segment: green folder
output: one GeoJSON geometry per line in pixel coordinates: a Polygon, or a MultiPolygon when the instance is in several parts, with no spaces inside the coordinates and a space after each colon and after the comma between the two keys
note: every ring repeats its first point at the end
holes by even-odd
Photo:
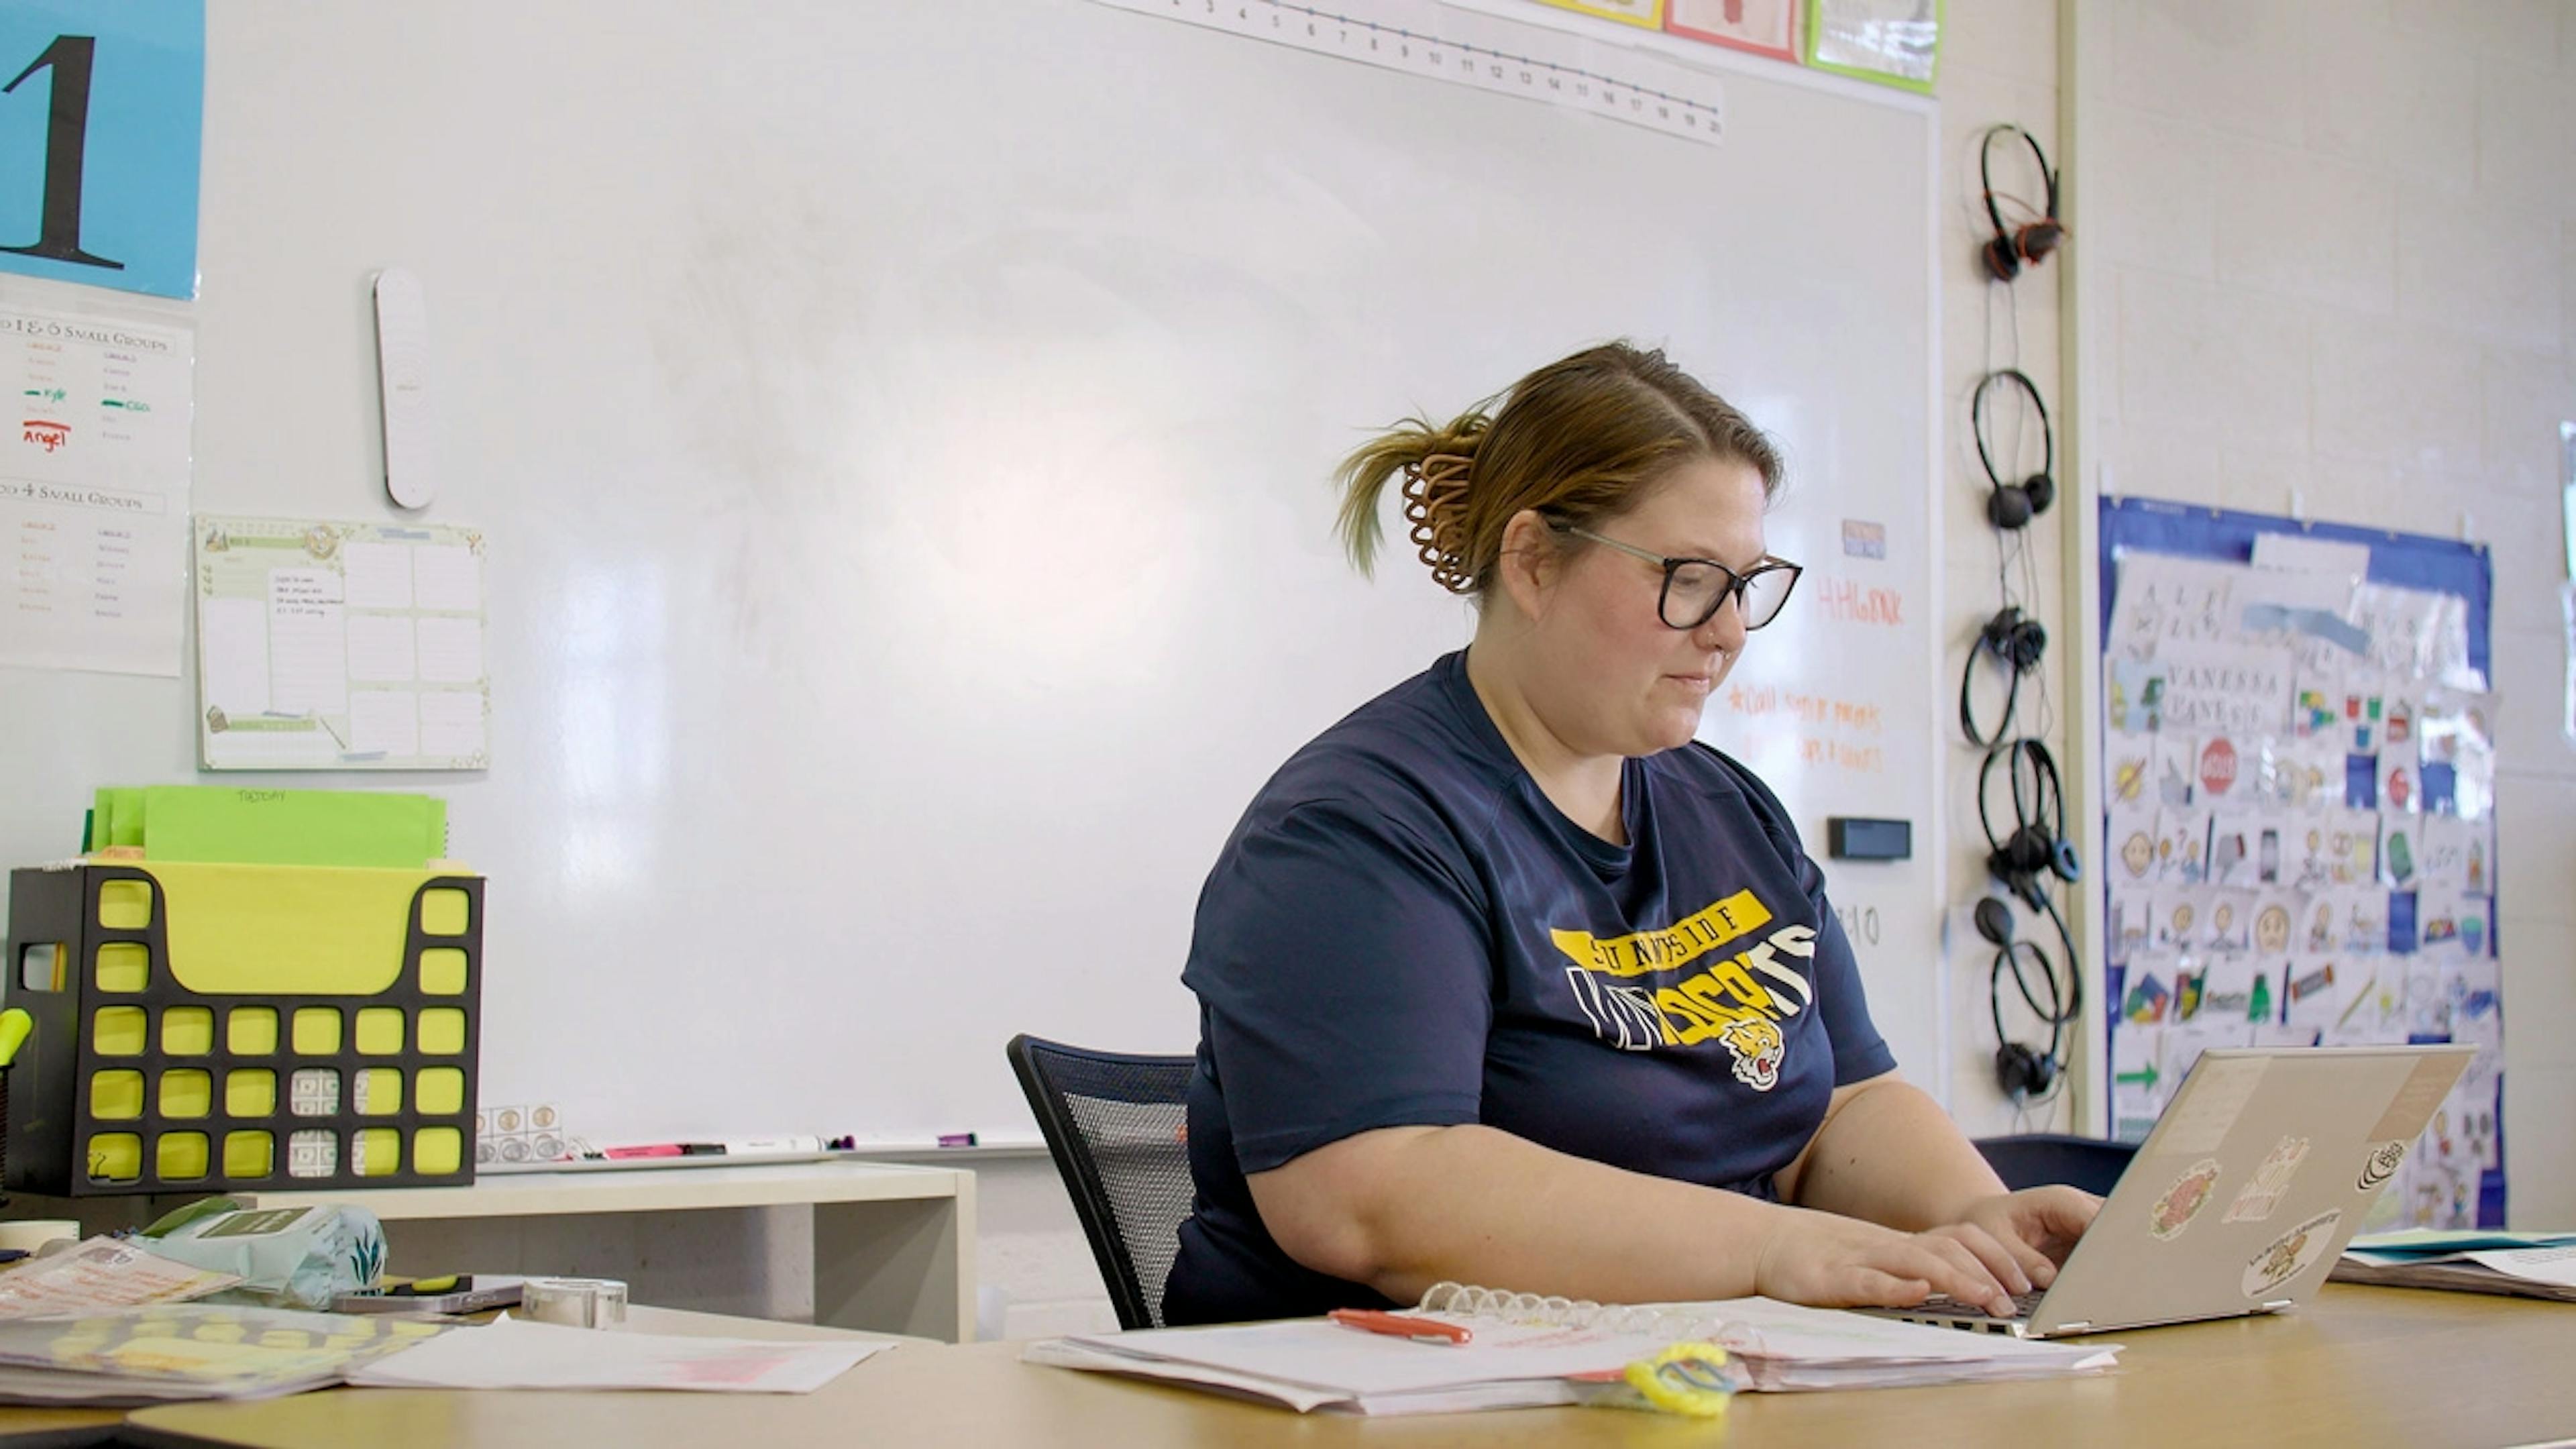
{"type": "Polygon", "coordinates": [[[423,795],[364,791],[247,789],[205,786],[171,786],[101,790],[97,793],[94,838],[110,845],[137,845],[151,861],[413,868],[446,856],[446,809],[444,800],[423,795]]]}
{"type": "Polygon", "coordinates": [[[127,788],[103,788],[96,792],[91,848],[119,845],[142,846],[143,790],[127,788]]]}

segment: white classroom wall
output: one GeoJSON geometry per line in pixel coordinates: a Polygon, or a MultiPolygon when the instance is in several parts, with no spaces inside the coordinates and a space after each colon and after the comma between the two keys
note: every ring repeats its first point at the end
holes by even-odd
{"type": "MultiPolygon", "coordinates": [[[[2576,92],[2576,9],[2542,0],[2203,4],[2190,0],[2075,0],[2080,69],[2077,237],[2087,256],[2079,318],[2087,356],[2088,472],[2123,493],[2286,513],[2298,489],[2308,516],[2452,537],[2467,525],[2494,556],[2493,676],[2502,697],[2499,922],[2506,1037],[2505,1117],[2510,1219],[2516,1227],[2564,1227],[2576,1218],[2576,756],[2562,738],[2558,423],[2576,419],[2576,92]]],[[[1952,0],[1952,15],[2009,9],[2001,0],[1952,0]]]]}

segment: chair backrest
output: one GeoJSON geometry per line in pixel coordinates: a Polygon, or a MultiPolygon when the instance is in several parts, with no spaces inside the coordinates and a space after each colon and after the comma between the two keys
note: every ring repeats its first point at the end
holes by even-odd
{"type": "Polygon", "coordinates": [[[1194,1189],[1187,1156],[1185,1096],[1194,1061],[1190,1056],[1125,1055],[1081,1049],[1020,1034],[1009,1042],[1006,1051],[1067,1188],[1124,1329],[1160,1328],[1165,1283],[1177,1252],[1177,1230],[1192,1208],[1194,1189]]]}
{"type": "Polygon", "coordinates": [[[1974,1143],[2009,1189],[2056,1184],[2071,1185],[2107,1198],[2136,1152],[2136,1144],[2062,1134],[2039,1133],[1981,1139],[1974,1143]]]}

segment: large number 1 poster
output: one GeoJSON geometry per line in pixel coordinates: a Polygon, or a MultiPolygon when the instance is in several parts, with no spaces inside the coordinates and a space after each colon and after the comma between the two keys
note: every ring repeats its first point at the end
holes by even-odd
{"type": "Polygon", "coordinates": [[[8,0],[0,12],[0,147],[0,271],[184,299],[195,296],[205,17],[201,0],[8,0]]]}

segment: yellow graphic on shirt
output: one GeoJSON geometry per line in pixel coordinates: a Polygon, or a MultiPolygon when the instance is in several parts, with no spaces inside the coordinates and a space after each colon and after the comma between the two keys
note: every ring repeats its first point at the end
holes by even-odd
{"type": "Polygon", "coordinates": [[[1731,1022],[1720,1031],[1720,1041],[1733,1055],[1735,1076],[1760,1091],[1768,1091],[1776,1084],[1780,1065],[1785,1055],[1784,1039],[1776,1023],[1766,1018],[1748,1017],[1731,1022]]]}
{"type": "Polygon", "coordinates": [[[1749,890],[1742,890],[1705,908],[1668,929],[1603,939],[1586,932],[1560,929],[1551,932],[1552,942],[1585,969],[1623,978],[1674,969],[1771,921],[1772,915],[1749,890]]]}
{"type": "Polygon", "coordinates": [[[1816,931],[1805,924],[1784,924],[1740,952],[1720,954],[1776,918],[1750,891],[1739,891],[1663,930],[1606,939],[1569,929],[1552,930],[1549,938],[1573,964],[1565,974],[1579,1004],[1600,1040],[1625,1050],[1650,1050],[1659,1045],[1687,1047],[1714,1039],[1729,1052],[1735,1078],[1760,1092],[1777,1085],[1785,1054],[1785,1035],[1780,1024],[1812,1004],[1813,984],[1783,957],[1812,960],[1816,931]]]}

